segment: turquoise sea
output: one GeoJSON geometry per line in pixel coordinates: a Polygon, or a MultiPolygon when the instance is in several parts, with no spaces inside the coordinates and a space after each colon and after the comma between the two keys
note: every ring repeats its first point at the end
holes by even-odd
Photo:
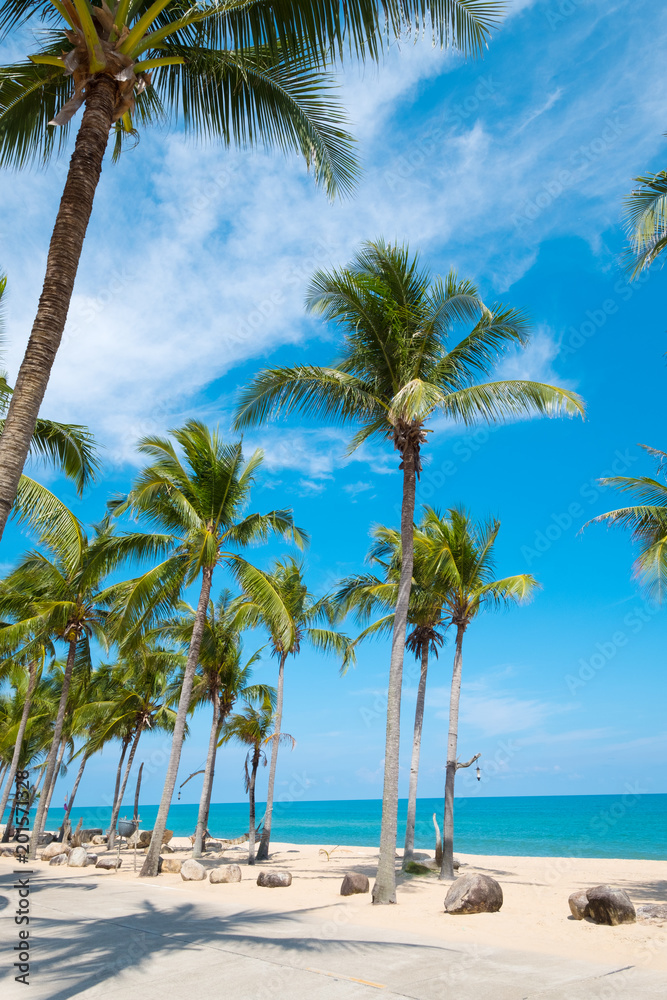
{"type": "MultiPolygon", "coordinates": [[[[667,860],[667,794],[634,794],[630,792],[615,795],[527,797],[488,797],[456,799],[455,849],[463,853],[481,854],[662,859],[667,860]]],[[[381,800],[276,802],[272,834],[275,841],[329,845],[376,845],[379,841],[381,800]]],[[[247,803],[212,804],[208,829],[215,836],[234,838],[247,829],[247,803]]],[[[416,847],[434,848],[433,811],[441,824],[442,800],[425,798],[418,801],[416,833],[416,847]]],[[[168,826],[177,835],[189,835],[194,831],[198,807],[193,804],[174,804],[170,810],[168,826]]],[[[109,807],[74,807],[73,824],[81,817],[85,827],[106,827],[110,819],[109,807]]],[[[145,805],[140,808],[141,828],[151,828],[157,813],[157,805],[145,805]]],[[[398,844],[403,845],[407,800],[400,801],[398,844]]],[[[46,829],[58,828],[63,817],[62,808],[51,808],[46,829]]],[[[263,804],[257,804],[257,816],[262,817],[263,804]]],[[[131,817],[131,805],[120,813],[131,817]]]]}

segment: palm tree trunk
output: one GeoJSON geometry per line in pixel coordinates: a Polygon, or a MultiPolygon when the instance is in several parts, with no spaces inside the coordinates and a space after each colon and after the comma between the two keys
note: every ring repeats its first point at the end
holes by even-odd
{"type": "Polygon", "coordinates": [[[428,640],[422,644],[421,657],[421,671],[417,695],[410,776],[403,866],[412,859],[414,852],[414,843],[418,779],[426,686],[428,666],[429,646],[428,640]]]}
{"type": "Polygon", "coordinates": [[[31,661],[29,668],[29,682],[11,762],[9,768],[7,783],[0,801],[0,821],[4,814],[11,789],[14,782],[30,711],[33,696],[37,683],[38,676],[36,661],[31,661]]]}
{"type": "MultiPolygon", "coordinates": [[[[0,843],[8,843],[14,831],[14,823],[13,823],[18,796],[18,792],[16,789],[12,800],[6,825],[0,843]]],[[[28,807],[30,808],[30,802],[28,807]]]]}
{"type": "Polygon", "coordinates": [[[121,752],[117,769],[112,806],[112,813],[118,798],[123,764],[126,752],[130,742],[129,738],[124,737],[122,743],[121,752]]]}
{"type": "Polygon", "coordinates": [[[135,756],[139,740],[143,730],[143,720],[138,725],[137,731],[128,758],[123,778],[122,784],[113,807],[107,842],[109,851],[114,846],[115,840],[115,832],[119,814],[121,807],[133,761],[135,756]]]}
{"type": "Polygon", "coordinates": [[[63,840],[65,825],[67,821],[71,816],[72,809],[78,788],[84,772],[84,771],[88,758],[84,753],[80,765],[68,803],[66,813],[58,835],[57,840],[61,841],[63,840]]]}
{"type": "Polygon", "coordinates": [[[35,800],[40,793],[40,787],[44,781],[45,772],[45,768],[42,768],[40,775],[36,783],[33,787],[31,791],[29,805],[29,809],[31,809],[35,800]]]}
{"type": "Polygon", "coordinates": [[[258,747],[253,752],[250,781],[248,786],[249,802],[249,829],[248,852],[248,865],[255,865],[255,838],[256,814],[255,799],[256,777],[260,759],[260,752],[258,747]]]}
{"type": "Polygon", "coordinates": [[[403,454],[403,491],[401,521],[401,539],[402,551],[401,568],[393,631],[388,690],[382,817],[378,868],[372,895],[373,903],[388,904],[396,902],[396,883],[395,860],[397,832],[400,724],[400,709],[405,637],[412,578],[414,541],[413,534],[416,482],[416,453],[409,445],[403,454]]]}
{"type": "Polygon", "coordinates": [[[220,718],[220,700],[217,685],[212,692],[213,714],[208,750],[201,796],[192,854],[193,858],[200,857],[205,847],[205,839],[215,766],[220,718]]]}
{"type": "Polygon", "coordinates": [[[140,877],[156,877],[158,873],[159,856],[179,767],[187,714],[189,710],[196,667],[198,662],[201,643],[205,625],[212,580],[213,567],[204,567],[202,577],[202,584],[188,653],[172,740],[171,749],[163,792],[148,851],[140,873],[140,877]]]}
{"type": "Polygon", "coordinates": [[[48,817],[48,813],[57,781],[63,761],[67,741],[64,738],[61,743],[57,758],[52,780],[47,792],[46,784],[44,793],[46,798],[45,817],[45,824],[48,817]]]}
{"type": "Polygon", "coordinates": [[[454,879],[453,856],[454,814],[454,791],[456,770],[459,706],[461,686],[462,662],[462,647],[465,625],[457,624],[456,645],[450,699],[449,729],[447,754],[443,832],[443,853],[440,880],[454,879]]]}
{"type": "Polygon", "coordinates": [[[75,657],[77,641],[70,641],[62,687],[52,742],[47,759],[44,781],[44,792],[39,799],[30,845],[29,856],[31,860],[35,860],[39,840],[44,830],[46,819],[46,812],[48,792],[53,781],[56,764],[56,760],[60,746],[67,702],[75,657]]]}
{"type": "Polygon", "coordinates": [[[257,860],[267,860],[269,855],[269,845],[270,841],[275,780],[282,719],[284,679],[284,667],[287,655],[284,651],[280,656],[275,718],[271,752],[266,808],[260,844],[257,853],[257,860]]]}
{"type": "Polygon", "coordinates": [[[138,819],[140,790],[144,763],[142,762],[139,769],[135,791],[133,814],[133,821],[137,821],[138,819]]]}
{"type": "Polygon", "coordinates": [[[118,86],[111,76],[98,73],[86,86],[86,103],[49,247],[45,278],[36,316],[14,389],[0,442],[0,538],[11,510],[52,366],[63,334],[77,271],[112,121],[118,86]]]}

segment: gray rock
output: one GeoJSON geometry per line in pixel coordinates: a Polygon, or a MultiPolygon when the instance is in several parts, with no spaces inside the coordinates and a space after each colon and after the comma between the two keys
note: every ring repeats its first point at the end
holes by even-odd
{"type": "Polygon", "coordinates": [[[88,856],[86,850],[82,847],[77,847],[72,849],[68,857],[68,866],[73,867],[85,867],[88,856]]]}
{"type": "Polygon", "coordinates": [[[206,879],[206,870],[203,865],[191,858],[182,863],[180,871],[181,877],[183,880],[190,881],[200,881],[206,879]]]}
{"type": "MultiPolygon", "coordinates": [[[[139,831],[138,836],[138,847],[141,848],[148,847],[150,843],[153,834],[153,830],[149,830],[147,831],[139,831]]],[[[168,844],[173,836],[173,831],[169,830],[165,830],[162,839],[162,845],[168,844]]],[[[128,842],[133,844],[134,840],[133,837],[128,842]]]]}
{"type": "Polygon", "coordinates": [[[489,876],[481,874],[470,874],[458,877],[452,884],[445,898],[445,911],[451,914],[468,914],[484,912],[497,912],[503,904],[503,895],[501,886],[497,881],[489,876]]]}
{"type": "Polygon", "coordinates": [[[109,870],[115,871],[122,866],[122,860],[114,854],[107,854],[106,856],[102,856],[96,861],[95,866],[96,869],[109,870]]]}
{"type": "Polygon", "coordinates": [[[108,837],[105,835],[99,834],[95,834],[91,839],[91,844],[94,846],[101,846],[107,843],[108,837]]]}
{"type": "Polygon", "coordinates": [[[634,906],[624,890],[607,885],[600,885],[586,890],[588,902],[583,915],[596,923],[614,926],[624,923],[636,923],[636,914],[634,906]]]}
{"type": "Polygon", "coordinates": [[[364,874],[356,872],[346,873],[341,886],[340,895],[347,896],[354,894],[359,894],[368,893],[370,888],[368,877],[364,874]]]}
{"type": "Polygon", "coordinates": [[[241,882],[242,878],[241,868],[236,864],[230,864],[211,869],[209,875],[209,881],[214,884],[223,883],[228,883],[241,882]]]}
{"type": "Polygon", "coordinates": [[[87,853],[86,866],[96,866],[98,859],[98,854],[94,853],[87,853]]]}
{"type": "Polygon", "coordinates": [[[577,920],[584,920],[586,906],[588,905],[588,899],[586,890],[577,890],[569,896],[568,901],[572,916],[577,920]]]}
{"type": "Polygon", "coordinates": [[[65,853],[61,853],[61,854],[50,857],[49,864],[50,866],[57,865],[65,865],[68,863],[68,859],[69,855],[65,853]]]}
{"type": "Polygon", "coordinates": [[[40,835],[38,839],[38,846],[47,846],[56,840],[56,834],[49,832],[45,832],[40,835]]]}
{"type": "Polygon", "coordinates": [[[645,923],[662,924],[667,922],[667,904],[642,904],[636,907],[636,914],[637,922],[645,923]]]}
{"type": "Polygon", "coordinates": [[[175,858],[166,858],[160,857],[158,868],[159,872],[168,873],[180,873],[183,863],[181,859],[175,858]]]}
{"type": "Polygon", "coordinates": [[[264,887],[287,887],[291,885],[292,881],[291,873],[287,872],[273,872],[261,871],[257,879],[257,885],[264,887]]]}
{"type": "Polygon", "coordinates": [[[53,842],[45,847],[41,855],[42,860],[48,860],[63,853],[68,854],[70,853],[71,849],[70,847],[61,843],[53,842]]]}

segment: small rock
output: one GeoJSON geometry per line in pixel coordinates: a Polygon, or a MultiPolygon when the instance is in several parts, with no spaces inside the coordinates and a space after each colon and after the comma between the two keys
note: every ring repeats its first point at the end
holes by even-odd
{"type": "Polygon", "coordinates": [[[191,858],[182,863],[180,873],[183,880],[192,881],[200,881],[206,879],[206,869],[198,862],[191,858]]]}
{"type": "Polygon", "coordinates": [[[287,887],[291,885],[292,881],[291,873],[287,872],[268,872],[264,871],[259,874],[257,881],[257,886],[270,887],[287,887]]]}
{"type": "Polygon", "coordinates": [[[70,853],[71,849],[70,847],[61,843],[53,842],[45,847],[41,855],[42,860],[48,860],[63,853],[68,854],[70,853]]]}
{"type": "Polygon", "coordinates": [[[636,907],[636,917],[638,922],[645,923],[662,924],[667,922],[667,904],[643,904],[636,907]]]}
{"type": "Polygon", "coordinates": [[[619,924],[636,922],[636,914],[634,906],[624,890],[607,885],[600,885],[586,890],[588,902],[583,915],[591,919],[596,923],[614,926],[619,924]]]}
{"type": "Polygon", "coordinates": [[[413,860],[410,860],[405,863],[403,867],[403,871],[408,874],[415,875],[429,875],[433,874],[434,869],[427,865],[413,860]]]}
{"type": "Polygon", "coordinates": [[[82,847],[76,847],[70,851],[68,858],[68,866],[73,867],[85,867],[86,865],[88,856],[86,850],[82,847]]]}
{"type": "Polygon", "coordinates": [[[65,853],[61,853],[61,854],[50,857],[49,864],[50,866],[55,865],[64,865],[68,863],[68,859],[69,855],[65,853]]]}
{"type": "Polygon", "coordinates": [[[108,837],[105,835],[99,834],[95,834],[91,839],[91,844],[94,846],[101,846],[107,843],[108,837]]]}
{"type": "Polygon", "coordinates": [[[56,834],[49,832],[44,832],[39,836],[38,841],[38,846],[47,846],[56,840],[56,834]]]}
{"type": "Polygon", "coordinates": [[[588,901],[586,890],[577,890],[569,896],[568,901],[572,916],[577,920],[581,920],[584,919],[585,911],[588,901]]]}
{"type": "Polygon", "coordinates": [[[341,886],[340,895],[347,896],[354,894],[369,893],[369,878],[364,874],[356,872],[346,873],[341,886]]]}
{"type": "Polygon", "coordinates": [[[94,853],[87,853],[86,866],[96,866],[98,859],[98,854],[94,853]]]}
{"type": "Polygon", "coordinates": [[[183,860],[176,858],[166,858],[160,857],[158,871],[165,873],[180,873],[182,868],[183,860]]]}
{"type": "Polygon", "coordinates": [[[445,898],[445,911],[451,914],[468,914],[484,912],[498,912],[503,904],[503,895],[501,886],[494,878],[481,874],[469,874],[459,877],[454,881],[445,898]]]}
{"type": "Polygon", "coordinates": [[[116,870],[121,867],[122,860],[113,854],[109,854],[101,857],[95,863],[95,869],[110,870],[116,870]]]}
{"type": "Polygon", "coordinates": [[[214,884],[225,883],[241,882],[242,878],[241,868],[235,864],[230,864],[211,869],[209,875],[209,881],[214,884]]]}

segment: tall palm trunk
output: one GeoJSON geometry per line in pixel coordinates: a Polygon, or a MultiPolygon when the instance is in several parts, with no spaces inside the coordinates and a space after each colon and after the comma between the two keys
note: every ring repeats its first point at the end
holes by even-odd
{"type": "Polygon", "coordinates": [[[416,452],[408,445],[403,454],[403,491],[401,521],[401,542],[402,548],[401,569],[393,630],[388,690],[383,796],[379,859],[376,879],[372,893],[373,903],[388,904],[396,902],[396,883],[395,860],[397,829],[401,692],[406,629],[414,559],[414,544],[413,531],[416,484],[416,452]]]}
{"type": "Polygon", "coordinates": [[[113,848],[115,841],[115,834],[117,822],[131,769],[136,752],[139,740],[143,731],[143,720],[138,725],[137,730],[128,758],[121,787],[114,802],[108,835],[108,849],[113,848]]]}
{"type": "Polygon", "coordinates": [[[217,685],[212,692],[213,714],[204,777],[192,854],[194,858],[200,857],[205,847],[205,840],[210,802],[211,798],[220,725],[220,699],[217,685]]]}
{"type": "Polygon", "coordinates": [[[255,839],[256,817],[255,791],[256,785],[256,779],[260,758],[260,748],[257,746],[253,752],[250,779],[248,784],[249,806],[249,829],[248,852],[248,865],[255,865],[255,839]]]}
{"type": "Polygon", "coordinates": [[[49,248],[45,278],[36,316],[14,389],[0,442],[0,538],[10,513],[52,367],[64,330],[76,275],[110,130],[118,86],[111,76],[97,74],[86,86],[86,104],[70,165],[49,248]]]}
{"type": "MultiPolygon", "coordinates": [[[[7,822],[0,843],[7,843],[13,835],[15,830],[14,825],[15,811],[18,799],[18,790],[15,790],[11,803],[7,822]]],[[[28,809],[30,809],[30,801],[28,804],[28,809]]]]}
{"type": "Polygon", "coordinates": [[[44,794],[46,799],[45,812],[45,823],[47,818],[57,781],[63,761],[67,740],[63,739],[59,749],[52,780],[48,790],[45,783],[44,794]]]}
{"type": "Polygon", "coordinates": [[[11,762],[9,766],[7,780],[0,802],[0,821],[4,813],[18,767],[24,737],[27,725],[33,696],[37,683],[38,678],[37,665],[35,661],[31,661],[29,668],[29,682],[11,762]]]}
{"type": "Polygon", "coordinates": [[[417,792],[423,722],[429,651],[429,644],[428,640],[422,644],[421,655],[421,670],[416,703],[412,755],[409,788],[405,843],[403,865],[412,859],[414,852],[414,844],[417,792]]]}
{"type": "Polygon", "coordinates": [[[120,756],[117,768],[116,777],[112,802],[112,814],[118,797],[124,760],[130,741],[130,737],[124,737],[122,743],[120,756]]]}
{"type": "Polygon", "coordinates": [[[71,816],[72,809],[81,779],[88,759],[87,755],[83,754],[82,758],[67,806],[66,813],[59,831],[57,839],[62,842],[64,835],[65,825],[67,821],[71,816]]]}
{"type": "Polygon", "coordinates": [[[67,703],[76,652],[77,640],[69,641],[69,647],[62,687],[52,742],[47,759],[43,788],[44,792],[39,799],[29,850],[29,856],[31,860],[35,859],[39,840],[44,830],[46,819],[46,811],[48,792],[53,781],[57,756],[59,751],[67,703]]]}
{"type": "Polygon", "coordinates": [[[456,770],[459,706],[461,686],[462,662],[462,645],[465,628],[465,624],[457,624],[456,646],[450,697],[449,729],[447,753],[443,831],[443,854],[440,879],[454,879],[453,856],[454,814],[454,793],[456,770]]]}
{"type": "Polygon", "coordinates": [[[284,669],[287,653],[282,652],[280,656],[275,718],[271,752],[266,808],[262,833],[259,847],[257,853],[257,860],[268,860],[271,830],[275,780],[280,739],[283,707],[284,669]]]}
{"type": "Polygon", "coordinates": [[[213,567],[204,567],[202,575],[202,583],[183,680],[173,735],[170,755],[163,792],[148,851],[140,873],[140,877],[157,877],[160,851],[179,767],[187,715],[190,705],[195,672],[198,660],[205,625],[212,580],[213,567]]]}

